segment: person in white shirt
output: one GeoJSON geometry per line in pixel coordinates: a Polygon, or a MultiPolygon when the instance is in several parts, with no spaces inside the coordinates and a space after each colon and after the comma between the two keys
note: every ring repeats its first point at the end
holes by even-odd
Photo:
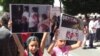
{"type": "Polygon", "coordinates": [[[88,34],[88,23],[86,19],[88,18],[83,18],[83,29],[84,39],[82,43],[82,48],[85,49],[86,49],[86,42],[88,34]]]}
{"type": "Polygon", "coordinates": [[[96,48],[93,46],[93,42],[95,35],[96,31],[94,27],[95,18],[91,17],[90,19],[89,26],[89,48],[96,48]]]}
{"type": "Polygon", "coordinates": [[[100,17],[98,17],[94,24],[96,24],[94,26],[96,29],[96,37],[95,41],[98,42],[100,39],[100,17]]]}

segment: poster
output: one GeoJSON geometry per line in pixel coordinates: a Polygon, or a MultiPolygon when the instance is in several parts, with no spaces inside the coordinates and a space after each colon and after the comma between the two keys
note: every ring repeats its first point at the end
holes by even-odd
{"type": "Polygon", "coordinates": [[[60,36],[59,38],[66,38],[68,40],[75,40],[73,41],[79,40],[83,40],[83,34],[82,30],[79,29],[79,24],[81,24],[77,21],[79,20],[70,15],[65,15],[63,14],[60,19],[61,19],[60,28],[59,29],[60,33],[59,37],[60,36]]]}
{"type": "Polygon", "coordinates": [[[50,32],[50,15],[51,5],[47,5],[37,4],[10,4],[10,18],[11,18],[13,23],[12,26],[12,32],[14,33],[29,32],[36,32],[40,33],[45,32],[50,32]]]}

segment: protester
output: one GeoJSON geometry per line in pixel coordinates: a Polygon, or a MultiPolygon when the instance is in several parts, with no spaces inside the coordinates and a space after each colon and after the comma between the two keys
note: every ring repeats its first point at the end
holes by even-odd
{"type": "Polygon", "coordinates": [[[88,23],[85,17],[83,20],[83,27],[84,39],[82,43],[82,48],[85,49],[86,49],[86,42],[88,35],[88,23]]]}
{"type": "Polygon", "coordinates": [[[24,50],[22,44],[20,42],[17,34],[12,33],[12,20],[11,19],[9,19],[9,16],[7,16],[9,13],[6,14],[4,15],[3,16],[0,23],[0,28],[1,30],[0,30],[0,38],[1,40],[0,40],[0,45],[1,47],[0,48],[1,52],[0,52],[1,54],[0,54],[1,56],[23,56],[24,53],[24,50]],[[8,34],[10,34],[8,35],[8,34]],[[6,27],[5,26],[6,26],[6,27]],[[2,41],[2,42],[1,42],[2,41]]]}
{"type": "Polygon", "coordinates": [[[4,16],[4,17],[0,18],[0,56],[18,56],[20,54],[18,53],[18,49],[16,44],[9,30],[8,30],[7,24],[8,24],[8,18],[4,16]],[[6,20],[7,20],[7,21],[6,20]],[[6,21],[6,22],[5,21],[6,21]],[[5,26],[6,26],[6,27],[5,26]],[[7,28],[6,27],[7,27],[7,28]]]}
{"type": "Polygon", "coordinates": [[[77,48],[81,46],[81,41],[78,40],[76,44],[70,45],[65,45],[66,43],[67,38],[63,38],[62,35],[60,35],[58,31],[56,31],[54,40],[51,44],[48,49],[48,53],[52,56],[68,56],[69,55],[69,51],[77,48]]]}
{"type": "Polygon", "coordinates": [[[94,17],[90,17],[89,28],[89,48],[95,48],[93,45],[93,41],[95,37],[96,30],[94,26],[95,18],[94,17]]]}
{"type": "Polygon", "coordinates": [[[96,25],[94,26],[96,30],[96,38],[95,40],[97,43],[100,39],[100,17],[98,17],[94,24],[96,25]]]}
{"type": "Polygon", "coordinates": [[[50,25],[51,23],[51,34],[50,32],[51,40],[50,40],[51,42],[54,36],[55,31],[59,28],[59,26],[60,22],[59,24],[60,17],[58,17],[55,15],[54,15],[51,20],[50,25]],[[58,19],[58,20],[57,21],[57,19],[58,19]]]}
{"type": "Polygon", "coordinates": [[[43,51],[44,51],[45,42],[48,34],[47,32],[44,32],[43,37],[39,46],[39,41],[38,38],[36,36],[31,36],[27,39],[27,50],[25,51],[25,55],[24,56],[43,56],[43,53],[44,53],[43,51]],[[40,47],[39,47],[40,46],[40,47]]]}

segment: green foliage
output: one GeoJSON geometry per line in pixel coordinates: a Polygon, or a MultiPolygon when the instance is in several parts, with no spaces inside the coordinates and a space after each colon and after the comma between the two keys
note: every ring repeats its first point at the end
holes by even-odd
{"type": "Polygon", "coordinates": [[[49,4],[53,5],[54,0],[2,0],[4,2],[1,2],[1,0],[0,0],[0,2],[0,4],[4,6],[4,11],[9,11],[9,4],[49,4]]]}
{"type": "Polygon", "coordinates": [[[72,14],[70,15],[75,15],[79,13],[88,14],[86,13],[96,12],[100,13],[100,0],[62,0],[63,6],[64,4],[64,9],[65,13],[72,14]]]}

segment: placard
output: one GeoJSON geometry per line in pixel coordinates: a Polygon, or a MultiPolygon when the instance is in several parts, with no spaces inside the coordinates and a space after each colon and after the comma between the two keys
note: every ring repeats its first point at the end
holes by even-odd
{"type": "Polygon", "coordinates": [[[12,32],[14,33],[29,32],[36,32],[40,33],[45,32],[50,32],[50,15],[51,5],[47,5],[37,4],[10,4],[10,18],[11,18],[13,23],[12,26],[12,32]]]}
{"type": "Polygon", "coordinates": [[[82,30],[78,29],[80,28],[79,24],[81,24],[77,21],[80,21],[78,19],[70,15],[62,14],[60,19],[61,19],[59,31],[60,32],[59,37],[60,38],[66,39],[69,40],[76,40],[74,41],[79,40],[83,40],[83,34],[82,30]]]}

